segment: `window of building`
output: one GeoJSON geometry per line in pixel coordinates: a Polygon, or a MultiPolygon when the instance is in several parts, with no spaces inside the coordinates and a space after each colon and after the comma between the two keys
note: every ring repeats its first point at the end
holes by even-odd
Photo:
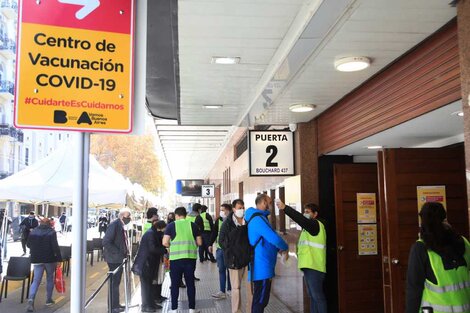
{"type": "Polygon", "coordinates": [[[248,137],[246,133],[245,133],[238,143],[235,145],[234,154],[234,160],[236,160],[247,150],[248,146],[248,137]]]}
{"type": "Polygon", "coordinates": [[[29,164],[29,148],[25,148],[25,165],[28,166],[29,164]]]}

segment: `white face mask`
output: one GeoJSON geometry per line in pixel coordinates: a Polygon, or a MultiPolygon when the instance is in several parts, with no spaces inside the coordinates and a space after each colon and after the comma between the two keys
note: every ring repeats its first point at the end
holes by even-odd
{"type": "Polygon", "coordinates": [[[234,213],[237,218],[243,218],[244,216],[244,209],[238,209],[240,210],[235,210],[234,213]]]}
{"type": "Polygon", "coordinates": [[[225,211],[220,211],[220,216],[223,220],[226,216],[226,215],[225,211]]]}
{"type": "Polygon", "coordinates": [[[305,218],[310,219],[312,218],[310,214],[306,213],[303,214],[305,218]]]}

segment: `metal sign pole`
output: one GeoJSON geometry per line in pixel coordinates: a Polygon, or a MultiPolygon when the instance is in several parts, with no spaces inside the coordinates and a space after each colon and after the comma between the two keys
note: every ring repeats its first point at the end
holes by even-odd
{"type": "Polygon", "coordinates": [[[75,147],[77,150],[74,154],[74,177],[75,183],[73,197],[73,211],[72,216],[73,220],[72,225],[72,257],[73,259],[71,267],[72,274],[71,279],[71,296],[70,313],[81,313],[85,312],[85,305],[86,297],[85,293],[86,281],[86,257],[85,253],[86,249],[87,231],[88,196],[89,160],[90,138],[90,133],[77,133],[75,147]]]}

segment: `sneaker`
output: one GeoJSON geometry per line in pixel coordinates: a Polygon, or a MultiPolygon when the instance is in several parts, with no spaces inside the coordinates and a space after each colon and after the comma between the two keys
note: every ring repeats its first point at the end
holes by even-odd
{"type": "Polygon", "coordinates": [[[200,281],[200,278],[195,277],[195,279],[194,277],[195,281],[200,281]]]}
{"type": "Polygon", "coordinates": [[[228,295],[226,296],[231,296],[231,290],[227,290],[226,294],[228,295]]]}
{"type": "Polygon", "coordinates": [[[189,309],[189,313],[200,313],[200,310],[194,309],[189,309]]]}
{"type": "Polygon", "coordinates": [[[55,301],[51,299],[47,300],[45,305],[48,306],[54,305],[55,303],[55,301]]]}
{"type": "Polygon", "coordinates": [[[226,294],[220,291],[211,295],[213,298],[220,299],[224,299],[226,298],[226,294]]]}
{"type": "Polygon", "coordinates": [[[26,311],[29,312],[33,312],[34,310],[34,301],[32,299],[28,299],[27,306],[27,307],[26,311]]]}

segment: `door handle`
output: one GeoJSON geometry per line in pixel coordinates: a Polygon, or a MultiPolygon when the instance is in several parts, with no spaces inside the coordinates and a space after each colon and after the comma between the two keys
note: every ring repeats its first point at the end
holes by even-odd
{"type": "Polygon", "coordinates": [[[344,250],[344,246],[340,245],[337,247],[338,251],[343,251],[344,250]]]}
{"type": "Polygon", "coordinates": [[[399,264],[399,260],[395,258],[393,259],[392,259],[391,263],[395,265],[398,265],[399,264]]]}

